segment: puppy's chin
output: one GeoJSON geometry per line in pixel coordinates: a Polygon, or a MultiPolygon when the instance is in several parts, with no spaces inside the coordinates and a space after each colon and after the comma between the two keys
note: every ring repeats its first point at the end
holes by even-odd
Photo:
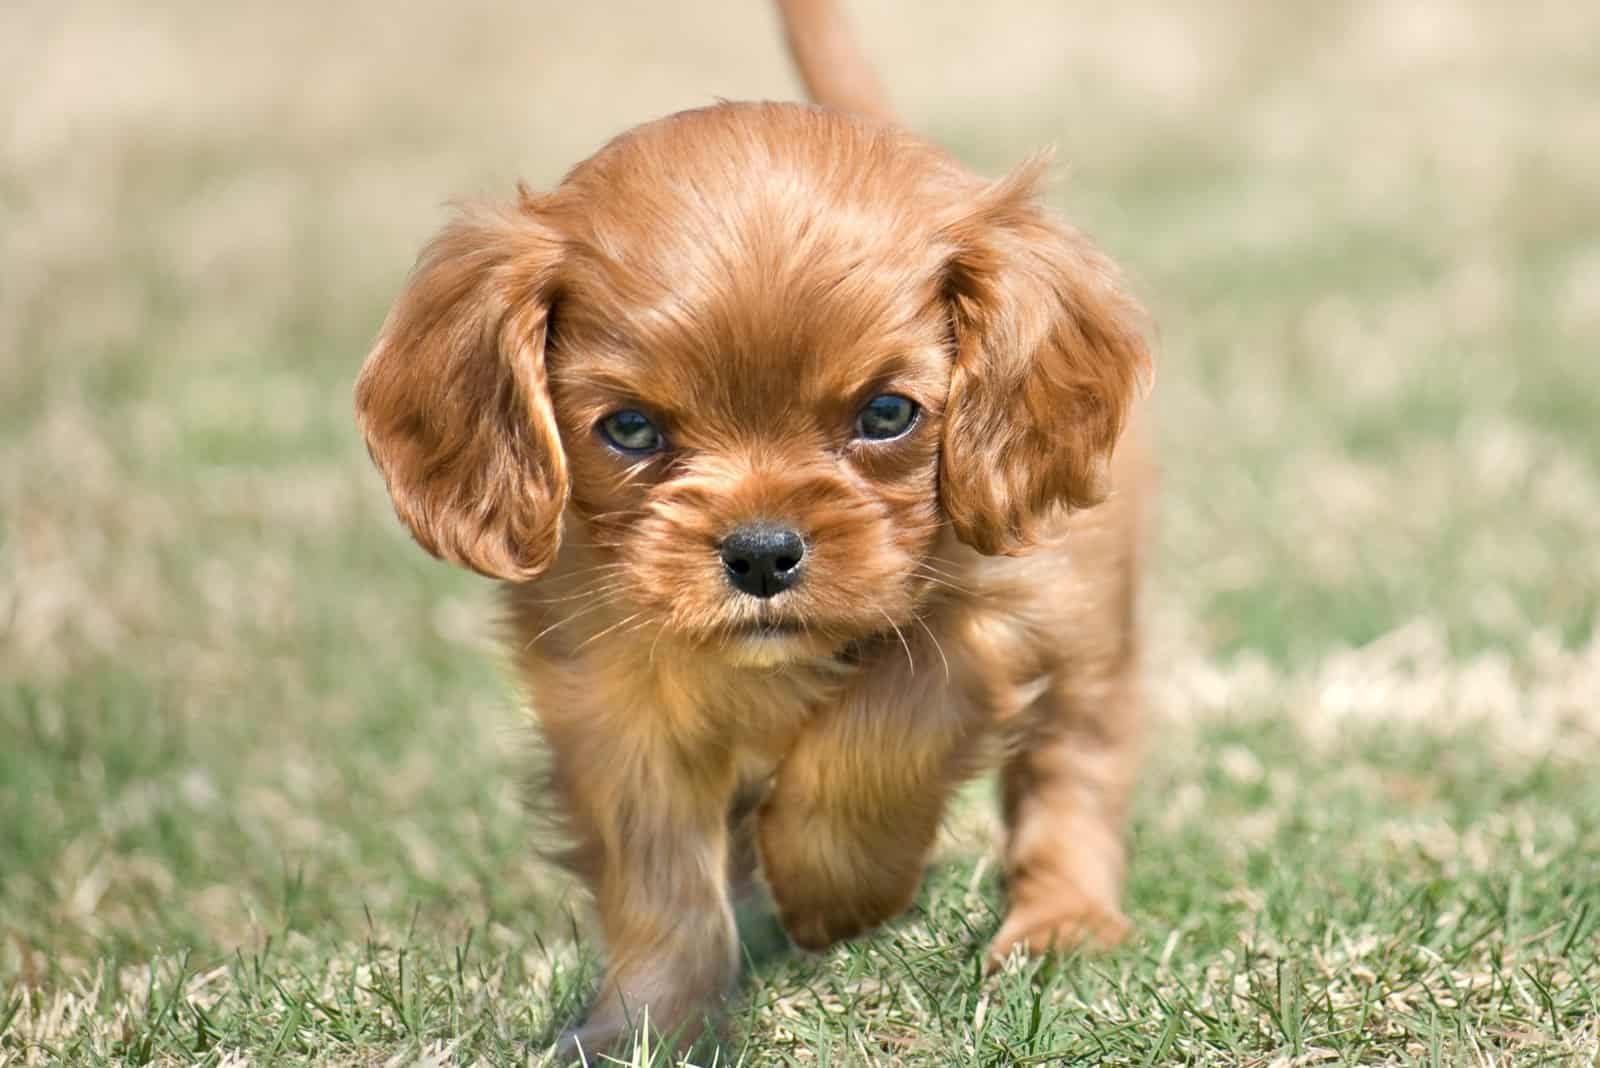
{"type": "Polygon", "coordinates": [[[771,668],[826,659],[836,653],[838,643],[801,627],[789,625],[765,625],[758,624],[731,630],[716,646],[721,656],[732,666],[750,668],[771,668]]]}

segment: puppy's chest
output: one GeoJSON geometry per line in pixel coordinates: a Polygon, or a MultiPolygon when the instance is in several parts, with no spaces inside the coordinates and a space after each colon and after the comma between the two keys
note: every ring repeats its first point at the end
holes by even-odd
{"type": "Polygon", "coordinates": [[[837,703],[853,679],[854,670],[800,667],[779,673],[752,673],[753,677],[729,680],[720,694],[708,695],[707,707],[713,710],[712,727],[733,750],[742,781],[768,776],[809,724],[837,703]]]}

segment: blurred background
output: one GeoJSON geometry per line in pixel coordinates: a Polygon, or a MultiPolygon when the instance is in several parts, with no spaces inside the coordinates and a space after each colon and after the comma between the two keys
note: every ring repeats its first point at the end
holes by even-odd
{"type": "MultiPolygon", "coordinates": [[[[469,936],[504,965],[494,987],[512,1030],[540,1031],[582,992],[564,887],[532,859],[517,784],[527,737],[493,649],[489,584],[430,560],[403,535],[352,425],[351,382],[420,245],[459,196],[510,197],[519,178],[541,189],[626,126],[715,98],[796,97],[774,16],[765,3],[248,2],[11,0],[0,9],[0,978],[16,1005],[0,1061],[77,1041],[110,1051],[149,1021],[150,979],[275,949],[303,975],[345,975],[369,948],[429,932],[435,965],[469,936]]],[[[1301,856],[1330,901],[1375,870],[1404,885],[1422,856],[1493,889],[1514,868],[1527,901],[1573,913],[1580,882],[1533,890],[1543,871],[1595,873],[1597,792],[1581,773],[1600,749],[1600,5],[1431,0],[1310,3],[875,0],[848,6],[907,123],[994,175],[1043,145],[1057,148],[1052,202],[1120,262],[1158,325],[1157,404],[1165,481],[1150,593],[1153,762],[1136,822],[1135,919],[1158,938],[1181,927],[1215,949],[1258,927],[1268,857],[1301,856]]],[[[975,803],[949,835],[980,900],[998,900],[980,861],[988,808],[975,803]]]]}

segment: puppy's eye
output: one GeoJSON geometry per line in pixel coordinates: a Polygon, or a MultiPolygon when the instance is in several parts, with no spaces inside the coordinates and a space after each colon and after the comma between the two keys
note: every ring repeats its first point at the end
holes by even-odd
{"type": "Polygon", "coordinates": [[[906,397],[894,394],[884,394],[872,398],[863,408],[856,419],[856,434],[859,438],[877,441],[893,439],[905,434],[915,422],[919,410],[916,404],[906,397]]]}
{"type": "Polygon", "coordinates": [[[598,429],[601,435],[610,445],[620,451],[631,454],[645,454],[660,451],[664,446],[664,440],[659,430],[651,420],[640,411],[630,409],[612,413],[600,421],[598,429]]]}

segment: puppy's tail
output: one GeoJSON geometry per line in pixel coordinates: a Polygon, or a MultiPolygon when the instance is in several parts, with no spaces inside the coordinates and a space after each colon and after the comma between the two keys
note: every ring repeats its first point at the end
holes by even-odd
{"type": "Polygon", "coordinates": [[[896,118],[885,91],[853,36],[837,0],[777,0],[790,52],[809,96],[815,103],[831,109],[859,114],[891,122],[896,118]]]}

